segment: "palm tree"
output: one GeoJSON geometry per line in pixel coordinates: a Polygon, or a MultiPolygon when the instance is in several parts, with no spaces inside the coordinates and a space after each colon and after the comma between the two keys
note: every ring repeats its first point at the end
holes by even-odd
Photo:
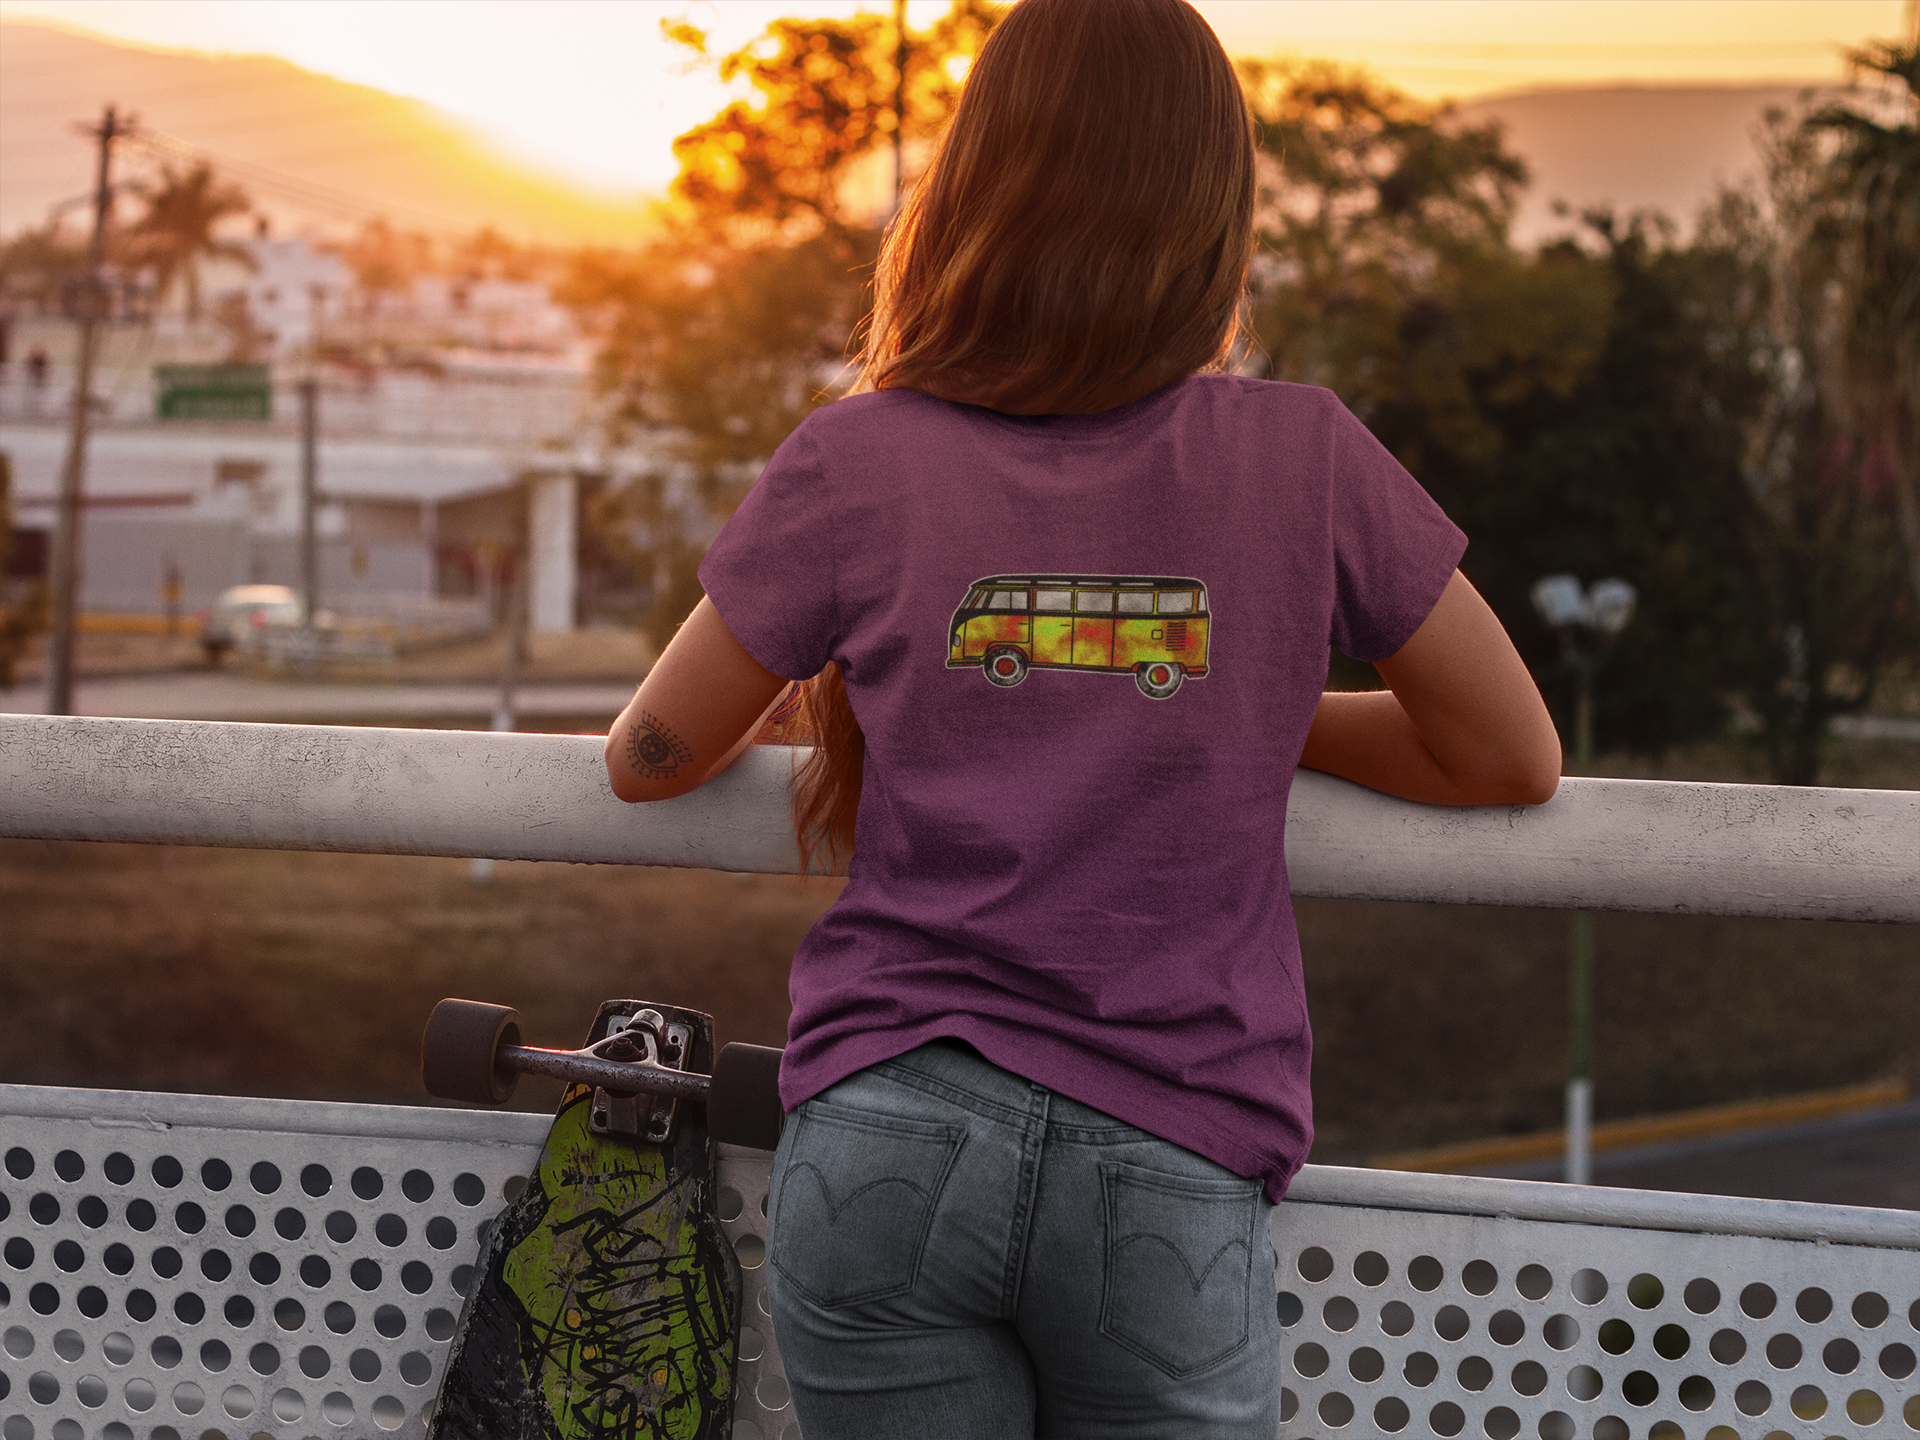
{"type": "Polygon", "coordinates": [[[1846,410],[1865,440],[1878,449],[1893,484],[1916,602],[1920,602],[1920,39],[1902,45],[1880,42],[1850,56],[1857,73],[1870,72],[1892,82],[1879,117],[1845,105],[1830,105],[1807,117],[1808,132],[1828,137],[1836,145],[1827,171],[1831,250],[1842,298],[1839,355],[1846,410]]]}
{"type": "Polygon", "coordinates": [[[218,239],[213,233],[222,220],[251,211],[251,200],[241,187],[217,181],[210,163],[202,161],[183,174],[169,165],[163,166],[161,182],[144,187],[145,212],[126,233],[131,258],[154,268],[158,291],[163,296],[177,276],[185,279],[188,321],[198,322],[201,306],[198,261],[203,258],[228,258],[254,269],[254,258],[242,243],[218,239]]]}

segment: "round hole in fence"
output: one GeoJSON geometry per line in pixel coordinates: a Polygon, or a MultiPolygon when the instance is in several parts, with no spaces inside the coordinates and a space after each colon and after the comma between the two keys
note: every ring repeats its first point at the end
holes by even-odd
{"type": "Polygon", "coordinates": [[[1602,1323],[1597,1334],[1598,1343],[1605,1352],[1612,1355],[1622,1355],[1631,1350],[1635,1340],[1634,1330],[1627,1321],[1614,1317],[1602,1323]]]}
{"type": "Polygon", "coordinates": [[[149,1352],[152,1362],[164,1369],[172,1369],[180,1363],[183,1357],[183,1348],[178,1340],[169,1336],[162,1336],[156,1338],[151,1344],[149,1352]]]}
{"type": "Polygon", "coordinates": [[[155,1158],[150,1167],[150,1172],[155,1182],[163,1188],[171,1189],[180,1184],[184,1176],[184,1170],[179,1160],[173,1156],[164,1154],[155,1158]]]}
{"type": "Polygon", "coordinates": [[[205,1302],[194,1292],[184,1292],[175,1299],[173,1310],[175,1318],[185,1325],[196,1325],[204,1319],[206,1310],[205,1302]]]}
{"type": "Polygon", "coordinates": [[[216,1374],[224,1371],[231,1362],[231,1352],[223,1342],[216,1340],[209,1340],[201,1346],[199,1357],[202,1368],[216,1374]]]}
{"type": "Polygon", "coordinates": [[[391,1396],[382,1396],[375,1401],[371,1408],[372,1417],[379,1428],[390,1431],[399,1428],[405,1419],[405,1408],[402,1402],[391,1396]]]}
{"type": "Polygon", "coordinates": [[[1540,1440],[1574,1440],[1575,1428],[1571,1417],[1560,1411],[1550,1411],[1541,1417],[1537,1430],[1540,1440]]]}
{"type": "Polygon", "coordinates": [[[1358,1320],[1359,1311],[1355,1302],[1345,1296],[1335,1296],[1327,1301],[1323,1308],[1323,1321],[1329,1329],[1339,1333],[1345,1333],[1353,1329],[1358,1320]]]}
{"type": "Polygon", "coordinates": [[[324,1377],[331,1368],[331,1357],[324,1348],[316,1345],[302,1347],[297,1359],[297,1365],[303,1375],[310,1379],[318,1379],[324,1377]]]}
{"type": "Polygon", "coordinates": [[[1516,1412],[1506,1406],[1496,1406],[1488,1412],[1483,1423],[1484,1433],[1492,1440],[1514,1440],[1520,1433],[1520,1421],[1516,1412]]]}
{"type": "Polygon", "coordinates": [[[273,1311],[273,1317],[276,1325],[282,1330],[293,1331],[300,1329],[305,1324],[305,1310],[300,1302],[290,1297],[285,1297],[276,1302],[273,1311]]]}
{"type": "Polygon", "coordinates": [[[518,1198],[525,1188],[528,1182],[528,1177],[524,1175],[514,1175],[506,1178],[502,1183],[502,1198],[510,1202],[518,1198]]]}
{"type": "Polygon", "coordinates": [[[129,1292],[124,1303],[125,1312],[132,1320],[142,1323],[153,1318],[157,1311],[157,1304],[152,1294],[142,1289],[136,1289],[129,1292]]]}
{"type": "Polygon", "coordinates": [[[1513,1310],[1500,1310],[1490,1317],[1488,1324],[1488,1334],[1498,1345],[1509,1346],[1519,1343],[1525,1333],[1525,1324],[1521,1317],[1513,1310]]]}
{"type": "Polygon", "coordinates": [[[304,1416],[304,1399],[299,1392],[290,1388],[282,1388],[274,1393],[270,1402],[272,1411],[275,1417],[285,1423],[296,1422],[304,1416]]]}
{"type": "Polygon", "coordinates": [[[97,1229],[104,1225],[109,1217],[109,1210],[104,1200],[97,1196],[89,1195],[81,1199],[75,1207],[75,1213],[83,1225],[90,1229],[97,1229]]]}
{"type": "Polygon", "coordinates": [[[389,1304],[378,1307],[373,1314],[373,1323],[377,1333],[389,1339],[397,1337],[403,1333],[406,1327],[405,1315],[398,1307],[389,1304]]]}
{"type": "Polygon", "coordinates": [[[1370,1347],[1361,1347],[1353,1352],[1348,1361],[1348,1369],[1353,1378],[1364,1383],[1371,1383],[1384,1375],[1385,1365],[1384,1359],[1379,1351],[1370,1347]]]}
{"type": "Polygon", "coordinates": [[[1297,1347],[1292,1356],[1295,1371],[1306,1378],[1317,1378],[1328,1369],[1329,1359],[1326,1349],[1315,1342],[1308,1342],[1297,1347]]]}
{"type": "Polygon", "coordinates": [[[28,1293],[29,1307],[37,1314],[44,1316],[53,1314],[59,1308],[60,1300],[58,1291],[52,1285],[40,1283],[33,1286],[28,1293]]]}
{"type": "Polygon", "coordinates": [[[1904,1380],[1914,1373],[1916,1366],[1916,1358],[1914,1350],[1905,1344],[1895,1343],[1882,1348],[1878,1358],[1878,1364],[1882,1373],[1892,1380],[1904,1380]]]}
{"type": "Polygon", "coordinates": [[[409,1351],[401,1357],[398,1368],[404,1383],[415,1386],[424,1386],[432,1376],[432,1364],[424,1353],[417,1351],[409,1351]]]}
{"type": "Polygon", "coordinates": [[[1853,1342],[1844,1338],[1835,1338],[1822,1349],[1822,1363],[1829,1372],[1838,1375],[1850,1374],[1859,1364],[1860,1352],[1853,1342]]]}
{"type": "Polygon", "coordinates": [[[1552,1273],[1545,1267],[1535,1262],[1522,1267],[1515,1277],[1515,1288],[1525,1299],[1537,1301],[1542,1299],[1551,1292],[1553,1284],[1552,1273]]]}
{"type": "Polygon", "coordinates": [[[35,1168],[35,1162],[31,1153],[22,1147],[15,1146],[8,1149],[5,1155],[5,1167],[8,1174],[16,1180],[24,1180],[30,1178],[35,1168]]]}
{"type": "Polygon", "coordinates": [[[372,1167],[360,1166],[351,1173],[350,1186],[355,1196],[364,1201],[370,1201],[378,1198],[384,1190],[384,1181],[378,1171],[372,1167]]]}
{"type": "Polygon", "coordinates": [[[1582,1268],[1573,1276],[1570,1288],[1575,1299],[1580,1303],[1591,1306],[1600,1303],[1608,1293],[1608,1283],[1603,1273],[1591,1268],[1582,1268]]]}
{"type": "Polygon", "coordinates": [[[454,1268],[449,1277],[449,1286],[463,1297],[469,1294],[474,1283],[476,1272],[473,1266],[463,1264],[454,1268]]]}
{"type": "Polygon", "coordinates": [[[1772,1314],[1777,1304],[1777,1296],[1771,1287],[1761,1282],[1753,1282],[1741,1290],[1739,1302],[1742,1312],[1752,1319],[1764,1319],[1772,1314]]]}
{"type": "Polygon", "coordinates": [[[230,1275],[232,1268],[231,1259],[221,1250],[210,1250],[201,1254],[199,1268],[204,1278],[214,1282],[222,1282],[230,1275]]]}
{"type": "Polygon", "coordinates": [[[143,1412],[151,1408],[157,1397],[156,1387],[150,1382],[144,1379],[135,1379],[128,1382],[123,1389],[123,1397],[130,1408],[137,1412],[143,1412]]]}
{"type": "Polygon", "coordinates": [[[63,1182],[72,1183],[81,1179],[85,1172],[85,1165],[81,1156],[70,1148],[57,1153],[54,1160],[54,1171],[63,1182]]]}
{"type": "Polygon", "coordinates": [[[761,1237],[751,1234],[742,1234],[734,1240],[734,1249],[743,1269],[757,1269],[764,1263],[766,1254],[765,1242],[761,1237]]]}
{"type": "Polygon", "coordinates": [[[420,1295],[424,1294],[432,1287],[432,1272],[430,1267],[419,1261],[410,1261],[402,1267],[400,1276],[402,1286],[409,1294],[420,1295]]]}
{"type": "Polygon", "coordinates": [[[130,1228],[142,1233],[152,1230],[157,1221],[156,1208],[146,1199],[136,1199],[127,1204],[126,1219],[130,1228]]]}
{"type": "Polygon", "coordinates": [[[1430,1292],[1438,1288],[1444,1279],[1444,1268],[1438,1260],[1431,1256],[1423,1255],[1417,1257],[1408,1264],[1408,1281],[1417,1291],[1430,1292]]]}
{"type": "Polygon", "coordinates": [[[74,1388],[76,1397],[82,1405],[90,1409],[99,1408],[107,1399],[108,1389],[106,1382],[98,1376],[86,1375],[77,1380],[74,1388]]]}
{"type": "Polygon", "coordinates": [[[1848,1418],[1855,1424],[1866,1425],[1877,1423],[1884,1414],[1884,1403],[1877,1393],[1864,1389],[1853,1392],[1848,1398],[1845,1407],[1848,1418]]]}
{"type": "Polygon", "coordinates": [[[184,1234],[197,1234],[205,1228],[206,1218],[204,1210],[196,1203],[189,1201],[177,1206],[174,1215],[174,1226],[184,1234]]]}
{"type": "Polygon", "coordinates": [[[1494,1266],[1485,1260],[1477,1259],[1468,1263],[1463,1269],[1461,1278],[1463,1286],[1468,1292],[1477,1296],[1484,1296],[1491,1293],[1498,1283],[1498,1275],[1494,1266]]]}
{"type": "Polygon", "coordinates": [[[428,1221],[424,1229],[424,1235],[429,1245],[435,1249],[444,1250],[452,1248],[457,1240],[457,1228],[452,1220],[444,1216],[436,1216],[428,1221]]]}
{"type": "Polygon", "coordinates": [[[1574,1367],[1567,1375],[1567,1391],[1575,1400],[1591,1401],[1600,1394],[1602,1387],[1601,1375],[1594,1367],[1583,1365],[1574,1367]]]}
{"type": "Polygon", "coordinates": [[[401,1182],[402,1193],[410,1202],[423,1203],[431,1198],[435,1190],[434,1182],[427,1172],[416,1168],[408,1170],[403,1176],[401,1182]]]}
{"type": "Polygon", "coordinates": [[[1438,1377],[1439,1367],[1437,1359],[1429,1353],[1416,1351],[1409,1355],[1404,1363],[1402,1373],[1407,1382],[1417,1388],[1424,1388],[1432,1383],[1438,1377]]]}
{"type": "Polygon", "coordinates": [[[378,1356],[372,1349],[360,1348],[352,1351],[348,1358],[348,1369],[353,1378],[363,1383],[369,1383],[378,1378],[382,1369],[381,1362],[378,1356]]]}
{"type": "Polygon", "coordinates": [[[244,1238],[251,1235],[257,1226],[257,1222],[254,1212],[244,1205],[234,1205],[227,1209],[223,1218],[225,1227],[230,1234],[237,1237],[244,1238]]]}
{"type": "Polygon", "coordinates": [[[1791,1334],[1781,1333],[1769,1338],[1765,1348],[1766,1359],[1776,1369],[1791,1369],[1799,1364],[1803,1352],[1800,1340],[1791,1334]]]}
{"type": "Polygon", "coordinates": [[[1627,1297],[1633,1306],[1640,1309],[1652,1309],[1659,1305],[1664,1297],[1664,1285],[1656,1276],[1643,1272],[1632,1277],[1627,1286],[1627,1297]]]}
{"type": "Polygon", "coordinates": [[[1825,1321],[1834,1309],[1830,1293],[1818,1287],[1809,1287],[1799,1292],[1795,1301],[1795,1313],[1805,1322],[1813,1324],[1825,1321]]]}
{"type": "Polygon", "coordinates": [[[1747,1350],[1747,1340],[1737,1331],[1727,1327],[1716,1332],[1709,1341],[1708,1352],[1714,1360],[1724,1365],[1731,1365],[1743,1359],[1747,1350]]]}
{"type": "Polygon", "coordinates": [[[1648,1432],[1648,1440],[1685,1440],[1684,1432],[1677,1423],[1669,1420],[1659,1420],[1654,1423],[1648,1432]]]}
{"type": "Polygon", "coordinates": [[[206,1189],[215,1192],[225,1191],[232,1182],[232,1170],[223,1160],[213,1158],[204,1162],[200,1171],[200,1178],[206,1189]]]}
{"type": "Polygon", "coordinates": [[[1485,1389],[1492,1381],[1494,1372],[1490,1363],[1482,1357],[1475,1355],[1463,1359],[1457,1368],[1456,1377],[1462,1388],[1476,1393],[1485,1389]]]}
{"type": "Polygon", "coordinates": [[[1678,1397],[1682,1405],[1690,1411],[1699,1412],[1711,1407],[1715,1398],[1715,1387],[1705,1376],[1695,1375],[1683,1380],[1678,1387],[1678,1397]]]}
{"type": "Polygon", "coordinates": [[[57,1268],[64,1272],[71,1273],[81,1268],[85,1259],[83,1249],[73,1240],[64,1240],[55,1245],[53,1252],[53,1259],[57,1268]]]}
{"type": "Polygon", "coordinates": [[[1320,1399],[1317,1408],[1317,1412],[1322,1422],[1331,1428],[1339,1429],[1351,1422],[1355,1412],[1354,1404],[1348,1396],[1339,1392],[1331,1392],[1320,1399]]]}
{"type": "Polygon", "coordinates": [[[108,1247],[103,1253],[102,1260],[104,1266],[111,1273],[117,1276],[123,1276],[129,1274],[134,1266],[135,1260],[131,1248],[124,1244],[116,1242],[108,1247]]]}
{"type": "Polygon", "coordinates": [[[222,1395],[222,1407],[228,1415],[237,1419],[249,1416],[255,1408],[255,1397],[250,1389],[241,1385],[234,1385],[227,1388],[222,1395]]]}
{"type": "Polygon", "coordinates": [[[356,1316],[352,1307],[345,1302],[336,1301],[327,1305],[323,1314],[323,1322],[330,1331],[336,1334],[350,1333],[356,1325],[356,1316]]]}
{"type": "Polygon", "coordinates": [[[1329,1278],[1333,1270],[1332,1256],[1323,1248],[1314,1245],[1302,1251],[1297,1260],[1297,1269],[1302,1278],[1311,1283],[1319,1283],[1329,1278]]]}
{"type": "Polygon", "coordinates": [[[764,1353],[764,1338],[760,1331],[750,1326],[744,1326],[739,1330],[737,1340],[738,1358],[743,1362],[751,1362],[759,1359],[764,1353]]]}
{"type": "Polygon", "coordinates": [[[0,1422],[0,1440],[34,1440],[34,1433],[31,1421],[25,1415],[13,1415],[0,1422]]]}
{"type": "Polygon", "coordinates": [[[129,1183],[136,1172],[136,1168],[131,1158],[122,1152],[114,1151],[104,1158],[102,1168],[103,1174],[112,1184],[121,1185],[129,1183]]]}
{"type": "Polygon", "coordinates": [[[37,1224],[45,1226],[54,1224],[60,1218],[60,1206],[58,1200],[50,1192],[39,1192],[32,1196],[28,1203],[28,1215],[37,1224]]]}
{"type": "Polygon", "coordinates": [[[1689,1334],[1681,1325],[1669,1323],[1658,1328],[1651,1339],[1655,1353],[1667,1360],[1678,1360],[1688,1352],[1691,1342],[1689,1334]]]}
{"type": "Polygon", "coordinates": [[[190,1416],[196,1414],[205,1406],[205,1394],[201,1387],[192,1382],[183,1382],[174,1387],[171,1396],[174,1406],[181,1414],[190,1416]]]}
{"type": "Polygon", "coordinates": [[[1406,1427],[1411,1417],[1409,1409],[1405,1402],[1397,1396],[1389,1396],[1378,1402],[1373,1409],[1372,1417],[1377,1428],[1386,1433],[1397,1433],[1406,1427]]]}
{"type": "Polygon", "coordinates": [[[1890,1312],[1890,1308],[1885,1298],[1876,1292],[1868,1291],[1855,1296],[1851,1306],[1851,1313],[1856,1323],[1867,1329],[1876,1328],[1886,1320],[1890,1312]]]}
{"type": "Polygon", "coordinates": [[[403,1219],[397,1215],[389,1213],[380,1216],[375,1222],[374,1231],[376,1239],[382,1244],[389,1247],[396,1247],[405,1242],[407,1235],[407,1228],[403,1219]]]}
{"type": "Polygon", "coordinates": [[[790,1388],[783,1376],[769,1375],[762,1378],[756,1387],[755,1395],[763,1408],[776,1411],[786,1408],[790,1402],[790,1388]]]}
{"type": "Polygon", "coordinates": [[[244,1296],[232,1296],[226,1302],[223,1308],[223,1316],[229,1324],[236,1328],[243,1328],[253,1323],[256,1312],[253,1302],[244,1296]]]}
{"type": "Polygon", "coordinates": [[[106,1313],[108,1302],[105,1292],[98,1287],[89,1285],[82,1288],[75,1297],[76,1306],[84,1316],[90,1319],[99,1319],[106,1313]]]}
{"type": "Polygon", "coordinates": [[[1,1253],[8,1265],[16,1269],[27,1269],[34,1263],[35,1251],[33,1245],[24,1238],[16,1236],[8,1239],[1,1253]]]}
{"type": "Polygon", "coordinates": [[[1354,1278],[1363,1285],[1373,1287],[1384,1283],[1390,1272],[1390,1268],[1384,1256],[1377,1251],[1367,1250],[1358,1255],[1353,1262],[1352,1271],[1354,1278]]]}
{"type": "Polygon", "coordinates": [[[449,1340],[453,1338],[454,1318],[452,1310],[442,1310],[437,1306],[427,1312],[426,1326],[428,1334],[436,1340],[449,1340]]]}
{"type": "Polygon", "coordinates": [[[1630,1372],[1621,1382],[1621,1394],[1629,1404],[1643,1408],[1654,1403],[1660,1393],[1657,1380],[1650,1372],[1639,1370],[1630,1372]]]}
{"type": "Polygon", "coordinates": [[[1909,1428],[1920,1432],[1920,1394],[1916,1394],[1905,1401],[1902,1411],[1902,1418],[1909,1428]]]}
{"type": "Polygon", "coordinates": [[[1434,1317],[1434,1331],[1442,1338],[1449,1341],[1457,1341],[1465,1335],[1469,1327],[1468,1317],[1462,1308],[1452,1305],[1441,1307],[1434,1317]]]}
{"type": "Polygon", "coordinates": [[[170,1246],[162,1246],[155,1249],[150,1262],[155,1274],[164,1279],[170,1279],[178,1275],[183,1268],[183,1258],[178,1250],[170,1246]]]}
{"type": "Polygon", "coordinates": [[[379,1286],[382,1276],[380,1265],[370,1259],[363,1258],[353,1262],[349,1269],[349,1277],[354,1285],[364,1291],[371,1291],[379,1286]]]}
{"type": "Polygon", "coordinates": [[[281,1352],[272,1344],[261,1342],[251,1347],[248,1356],[249,1368],[259,1375],[270,1375],[279,1369],[281,1362],[281,1352]]]}
{"type": "Polygon", "coordinates": [[[1443,1401],[1432,1408],[1429,1413],[1429,1425],[1435,1434],[1445,1437],[1451,1437],[1459,1434],[1465,1425],[1465,1414],[1459,1406],[1449,1401],[1443,1401]]]}
{"type": "Polygon", "coordinates": [[[1276,1305],[1279,1322],[1283,1328],[1291,1327],[1302,1318],[1304,1311],[1303,1303],[1300,1297],[1289,1291],[1280,1291],[1277,1296],[1276,1305]]]}
{"type": "Polygon", "coordinates": [[[118,1367],[130,1363],[136,1352],[132,1340],[124,1332],[114,1331],[105,1336],[101,1343],[101,1352],[108,1364],[118,1367]]]}
{"type": "Polygon", "coordinates": [[[311,1163],[302,1168],[300,1175],[300,1183],[302,1191],[311,1198],[318,1198],[330,1192],[333,1182],[331,1173],[323,1164],[311,1163]]]}
{"type": "Polygon", "coordinates": [[[1381,1330],[1388,1335],[1397,1337],[1407,1335],[1413,1327],[1415,1318],[1411,1307],[1400,1301],[1392,1301],[1382,1307],[1379,1321],[1381,1330]]]}
{"type": "Polygon", "coordinates": [[[48,1405],[57,1401],[60,1391],[59,1382],[48,1372],[36,1372],[29,1377],[27,1388],[29,1397],[38,1404],[48,1405]]]}
{"type": "Polygon", "coordinates": [[[324,1222],[324,1230],[329,1239],[338,1244],[344,1244],[350,1242],[357,1232],[357,1223],[350,1213],[336,1210],[328,1214],[324,1222]]]}
{"type": "Polygon", "coordinates": [[[1721,1296],[1719,1288],[1713,1281],[1703,1278],[1696,1278],[1689,1281],[1683,1290],[1683,1302],[1692,1313],[1703,1315],[1710,1314],[1719,1306],[1721,1296]]]}
{"type": "Polygon", "coordinates": [[[254,1164],[249,1171],[249,1183],[256,1193],[267,1195],[275,1193],[280,1188],[283,1178],[280,1169],[271,1162],[262,1160],[254,1164]]]}
{"type": "Polygon", "coordinates": [[[463,1206],[471,1207],[480,1203],[485,1197],[485,1186],[478,1176],[468,1172],[461,1172],[452,1183],[452,1189],[455,1200],[463,1206]]]}
{"type": "Polygon", "coordinates": [[[1549,1377],[1544,1367],[1537,1362],[1529,1360],[1516,1365],[1511,1373],[1510,1382],[1516,1393],[1527,1396],[1539,1395],[1545,1390],[1549,1377]]]}
{"type": "Polygon", "coordinates": [[[1771,1406],[1772,1398],[1769,1388],[1759,1381],[1749,1380],[1740,1384],[1735,1391],[1734,1400],[1736,1406],[1744,1415],[1755,1416],[1763,1415],[1771,1406]]]}
{"type": "Polygon", "coordinates": [[[1789,1399],[1789,1407],[1796,1418],[1803,1420],[1816,1420],[1825,1415],[1827,1408],[1827,1398],[1822,1390],[1812,1385],[1802,1385],[1794,1390],[1789,1399]]]}
{"type": "Polygon", "coordinates": [[[285,1207],[276,1212],[273,1223],[275,1233],[284,1240],[293,1241],[300,1239],[305,1234],[307,1223],[305,1215],[297,1209],[290,1207],[285,1207]]]}
{"type": "Polygon", "coordinates": [[[32,1332],[21,1326],[14,1326],[8,1328],[0,1338],[0,1346],[9,1357],[17,1360],[29,1357],[35,1348],[35,1341],[32,1332]]]}
{"type": "Polygon", "coordinates": [[[1298,1410],[1298,1396],[1288,1387],[1283,1387],[1281,1393],[1281,1401],[1280,1408],[1282,1422],[1291,1421],[1294,1417],[1298,1410]]]}
{"type": "Polygon", "coordinates": [[[344,1392],[334,1391],[324,1396],[321,1402],[322,1415],[332,1425],[343,1427],[351,1423],[354,1412],[352,1400],[344,1392]]]}
{"type": "Polygon", "coordinates": [[[1630,1440],[1631,1434],[1630,1428],[1625,1421],[1618,1417],[1609,1415],[1596,1421],[1593,1431],[1594,1440],[1630,1440]]]}

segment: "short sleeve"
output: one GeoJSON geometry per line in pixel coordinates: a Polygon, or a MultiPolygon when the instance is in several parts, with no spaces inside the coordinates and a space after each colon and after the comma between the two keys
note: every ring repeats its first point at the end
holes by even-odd
{"type": "Polygon", "coordinates": [[[832,656],[838,629],[835,564],[827,477],[822,473],[807,425],[803,423],[778,449],[697,568],[702,587],[733,635],[755,659],[775,674],[802,680],[818,673],[832,656]]]}
{"type": "Polygon", "coordinates": [[[1329,516],[1335,577],[1330,642],[1352,658],[1371,663],[1391,656],[1405,645],[1433,609],[1466,549],[1466,536],[1357,418],[1336,401],[1332,441],[1329,516]]]}

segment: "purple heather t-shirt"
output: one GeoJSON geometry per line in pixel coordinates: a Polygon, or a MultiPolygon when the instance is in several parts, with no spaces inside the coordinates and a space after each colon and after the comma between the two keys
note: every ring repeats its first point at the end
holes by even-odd
{"type": "Polygon", "coordinates": [[[792,1014],[780,1088],[789,1109],[851,1073],[942,1036],[965,1040],[993,1063],[1261,1180],[1277,1201],[1311,1147],[1310,1034],[1282,840],[1289,787],[1326,677],[1329,643],[1365,662],[1393,655],[1428,615],[1464,551],[1464,535],[1334,396],[1323,389],[1223,376],[1195,376],[1096,416],[1013,417],[904,390],[849,397],[813,413],[779,449],[700,567],[704,587],[734,636],[770,671],[801,679],[838,660],[868,747],[848,886],[799,947],[791,971],[792,1014]]]}

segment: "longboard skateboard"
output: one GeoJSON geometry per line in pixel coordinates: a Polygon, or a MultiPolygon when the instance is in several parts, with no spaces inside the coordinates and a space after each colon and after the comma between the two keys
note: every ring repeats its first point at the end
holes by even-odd
{"type": "Polygon", "coordinates": [[[522,1046],[514,1011],[450,999],[436,1007],[423,1044],[423,1076],[430,1091],[446,1098],[501,1104],[521,1072],[556,1075],[569,1081],[533,1175],[486,1231],[428,1428],[432,1440],[609,1440],[723,1440],[730,1434],[741,1286],[738,1264],[716,1218],[710,1137],[770,1149],[778,1136],[777,1050],[730,1044],[714,1064],[712,1017],[684,1008],[627,1000],[604,1002],[582,1051],[549,1051],[522,1046]]]}

